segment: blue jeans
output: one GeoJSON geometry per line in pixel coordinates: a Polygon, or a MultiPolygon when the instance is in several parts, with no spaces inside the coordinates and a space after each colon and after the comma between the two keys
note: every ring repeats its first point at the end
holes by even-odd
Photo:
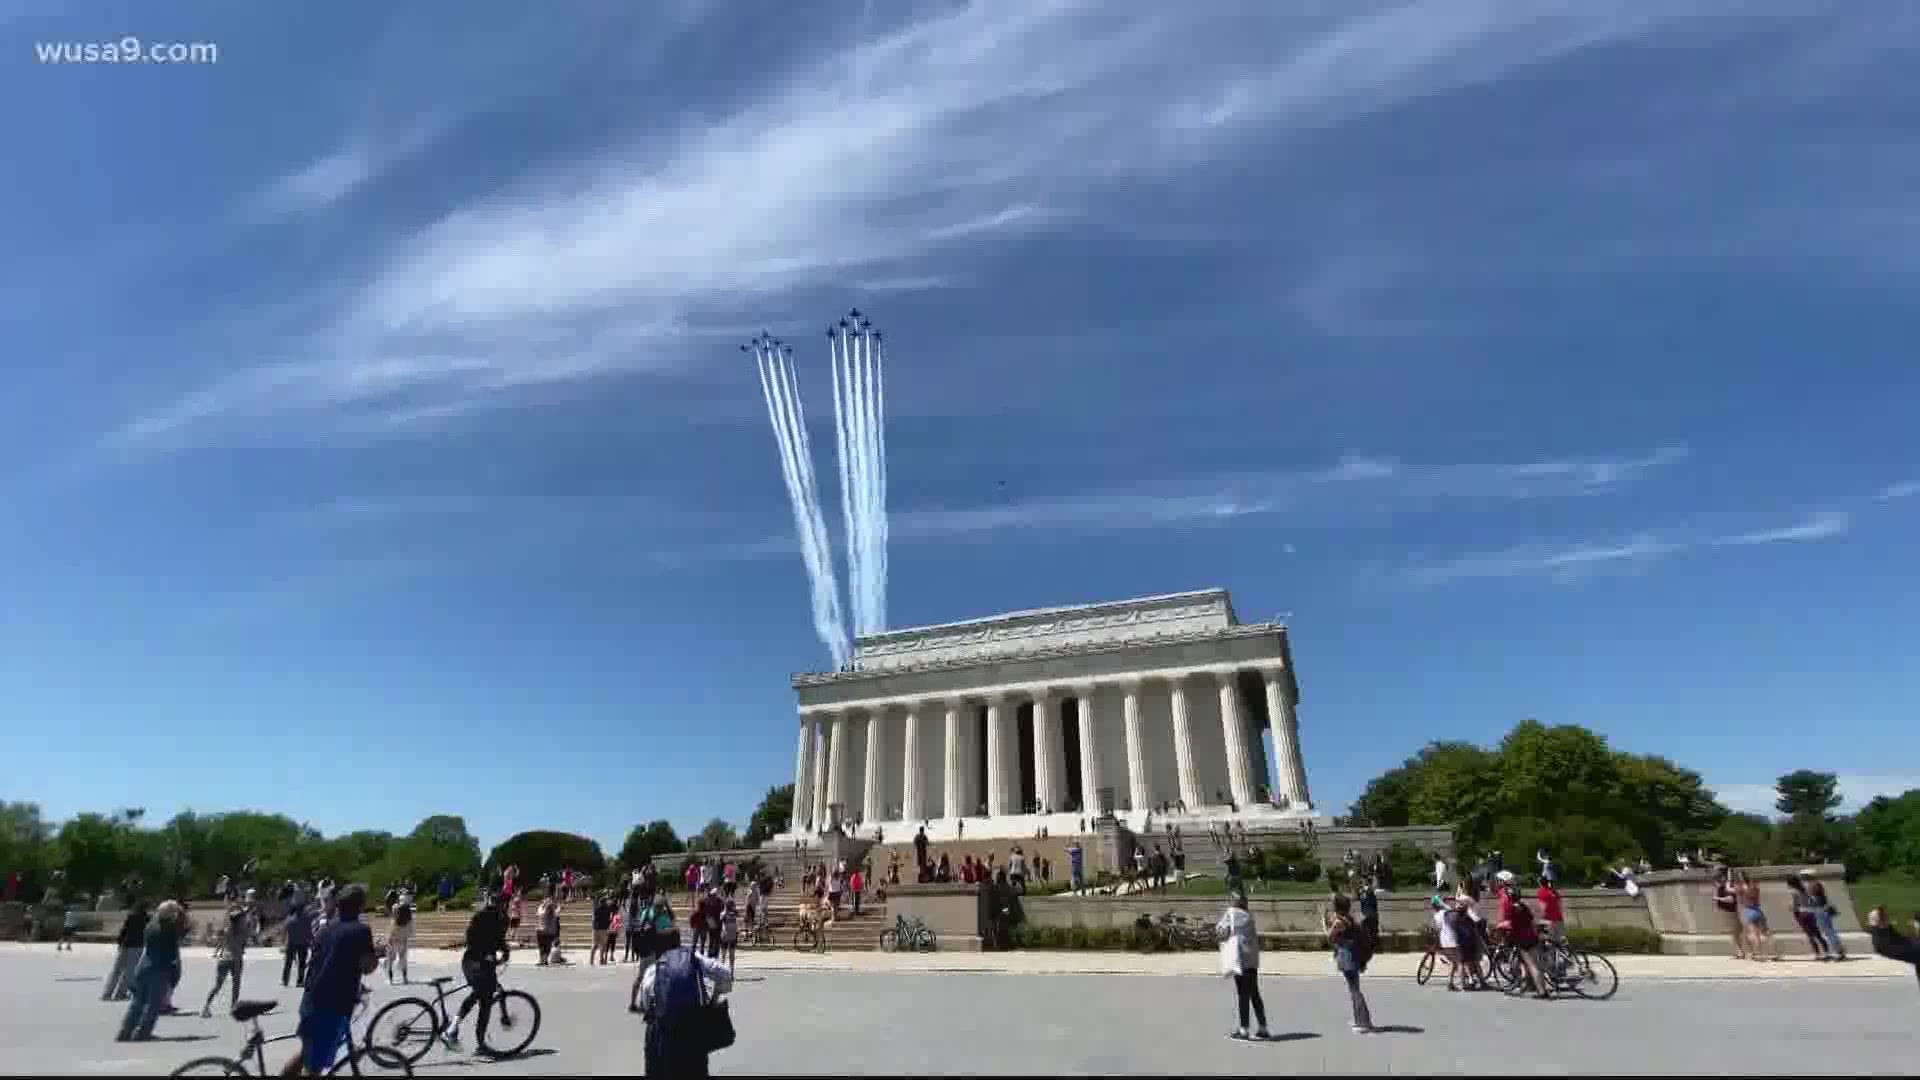
{"type": "Polygon", "coordinates": [[[171,985],[172,973],[169,969],[143,965],[136,970],[132,982],[132,997],[122,1021],[118,1036],[119,1040],[146,1039],[152,1036],[162,1002],[171,985]]]}
{"type": "Polygon", "coordinates": [[[124,995],[130,996],[133,976],[144,953],[143,946],[122,946],[117,949],[114,963],[109,973],[101,1000],[118,1000],[124,995]]]}
{"type": "Polygon", "coordinates": [[[1847,954],[1833,920],[1833,914],[1828,910],[1823,908],[1815,912],[1815,919],[1831,953],[1836,956],[1843,957],[1847,954]]]}

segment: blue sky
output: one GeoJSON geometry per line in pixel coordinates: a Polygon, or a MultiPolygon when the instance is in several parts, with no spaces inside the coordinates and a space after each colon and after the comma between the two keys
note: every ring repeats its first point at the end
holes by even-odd
{"type": "Polygon", "coordinates": [[[1846,5],[1843,16],[1743,3],[960,4],[572,3],[28,5],[0,18],[0,115],[16,151],[0,178],[0,314],[11,337],[0,400],[2,794],[63,815],[85,808],[278,807],[332,831],[463,812],[488,844],[521,827],[564,827],[614,842],[636,820],[739,820],[794,767],[792,672],[824,665],[757,379],[736,345],[765,327],[796,342],[818,449],[831,446],[822,324],[857,304],[888,329],[892,624],[1223,585],[1247,620],[1289,613],[1301,679],[1305,758],[1318,803],[1339,813],[1369,778],[1435,737],[1491,741],[1521,717],[1579,723],[1698,768],[1738,805],[1764,805],[1772,776],[1802,766],[1838,771],[1853,799],[1920,783],[1912,613],[1920,500],[1920,374],[1910,357],[1920,224],[1919,10],[1901,3],[1846,5]],[[212,65],[35,64],[32,44],[129,36],[218,45],[212,65]]]}

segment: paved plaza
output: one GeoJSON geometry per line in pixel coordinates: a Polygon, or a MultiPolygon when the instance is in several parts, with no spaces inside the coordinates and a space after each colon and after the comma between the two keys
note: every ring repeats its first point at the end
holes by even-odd
{"type": "MultiPolygon", "coordinates": [[[[1538,1002],[1416,986],[1409,957],[1382,956],[1365,984],[1376,1022],[1393,1030],[1362,1036],[1348,1031],[1346,995],[1325,954],[1269,954],[1263,991],[1278,1042],[1230,1043],[1233,995],[1227,982],[1204,974],[1212,957],[1057,954],[819,957],[774,953],[742,958],[741,980],[733,996],[739,1043],[714,1057],[715,1072],[809,1074],[1371,1072],[1784,1074],[1901,1073],[1911,1069],[1920,994],[1910,968],[1873,959],[1838,966],[1623,957],[1621,990],[1613,1000],[1538,1002]]],[[[235,1050],[242,1027],[221,1016],[202,1021],[196,1013],[214,970],[205,950],[189,950],[177,1001],[196,1015],[162,1018],[156,1043],[122,1044],[111,1039],[124,1006],[98,1002],[109,947],[82,945],[72,952],[0,944],[0,1037],[11,1073],[162,1074],[192,1057],[235,1050]]],[[[631,967],[543,969],[517,962],[503,970],[503,984],[538,996],[545,1014],[534,1057],[491,1063],[434,1050],[419,1069],[421,1076],[637,1072],[643,1026],[624,1010],[631,967]]],[[[274,997],[284,1006],[264,1022],[269,1035],[291,1031],[299,992],[278,986],[279,956],[264,952],[248,961],[246,998],[274,997]]],[[[433,951],[415,965],[415,978],[454,973],[453,953],[433,951]]],[[[376,1004],[405,992],[375,976],[376,1004]]],[[[276,1063],[295,1046],[270,1047],[276,1063]]]]}

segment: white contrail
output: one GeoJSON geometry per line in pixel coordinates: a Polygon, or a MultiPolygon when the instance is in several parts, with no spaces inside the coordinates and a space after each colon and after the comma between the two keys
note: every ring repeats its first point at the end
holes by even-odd
{"type": "Polygon", "coordinates": [[[834,402],[843,522],[847,548],[849,601],[855,635],[865,632],[865,611],[861,581],[863,568],[860,535],[859,502],[856,486],[856,441],[858,418],[852,406],[853,376],[851,365],[845,363],[848,353],[847,325],[844,319],[839,325],[840,333],[837,338],[830,327],[828,333],[834,392],[834,402]]]}
{"type": "Polygon", "coordinates": [[[887,501],[887,482],[886,425],[884,384],[885,348],[880,333],[875,332],[874,339],[876,360],[875,373],[876,418],[875,423],[876,452],[875,541],[876,560],[875,577],[877,583],[873,615],[877,630],[885,630],[887,623],[888,544],[889,532],[887,501]]]}
{"type": "Polygon", "coordinates": [[[831,652],[836,669],[845,666],[848,655],[848,641],[840,606],[830,547],[825,541],[817,494],[808,491],[812,486],[812,472],[803,414],[793,379],[790,357],[779,344],[760,338],[747,350],[755,353],[770,420],[781,457],[782,473],[788,490],[803,562],[809,574],[815,631],[831,652]]]}

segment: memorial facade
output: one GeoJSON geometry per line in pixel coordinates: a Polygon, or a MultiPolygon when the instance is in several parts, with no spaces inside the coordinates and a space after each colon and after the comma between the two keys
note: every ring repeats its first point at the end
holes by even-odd
{"type": "Polygon", "coordinates": [[[1240,624],[1224,588],[1080,606],[1044,609],[878,634],[858,639],[848,671],[795,675],[800,718],[791,839],[842,826],[867,834],[877,827],[897,838],[924,824],[933,838],[1031,836],[1039,828],[1067,834],[1109,811],[1137,830],[1162,821],[1285,819],[1313,814],[1298,735],[1298,686],[1284,624],[1240,624]]]}

